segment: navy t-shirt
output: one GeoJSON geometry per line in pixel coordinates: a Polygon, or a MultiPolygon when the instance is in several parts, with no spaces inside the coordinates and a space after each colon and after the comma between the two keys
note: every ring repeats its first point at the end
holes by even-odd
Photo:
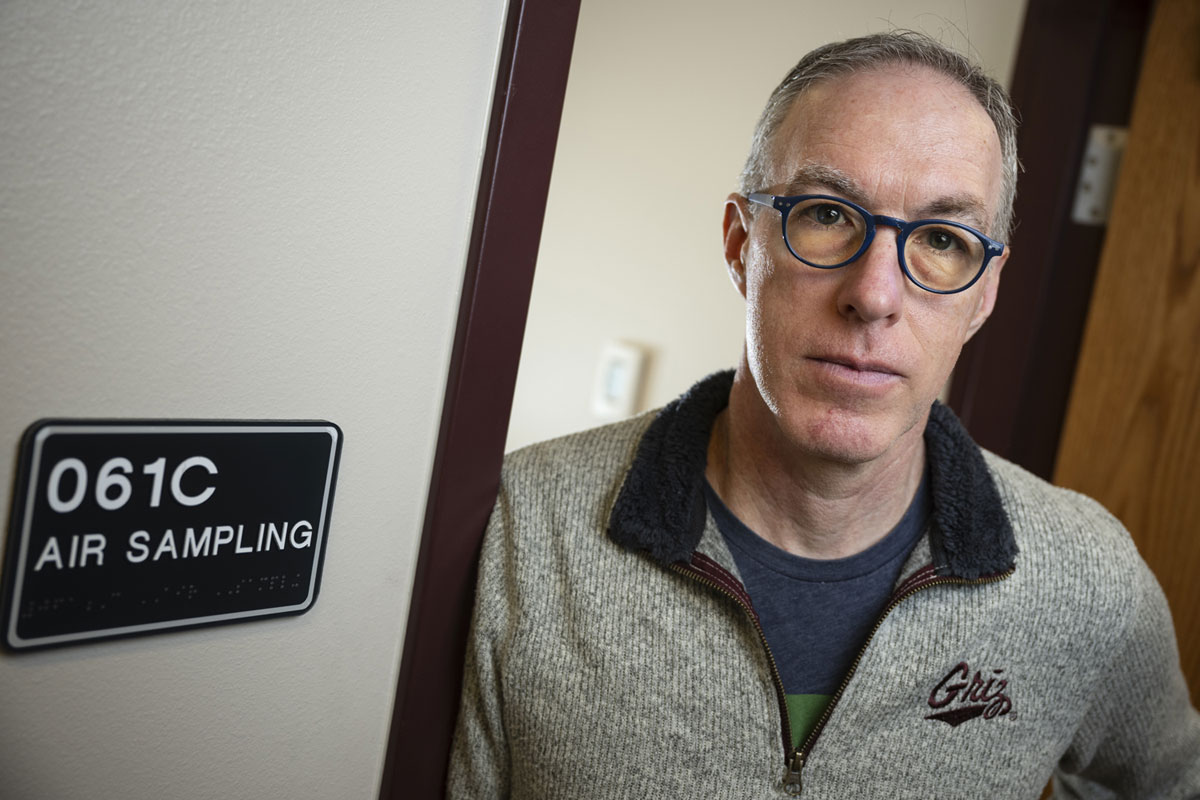
{"type": "Polygon", "coordinates": [[[905,560],[925,528],[931,510],[926,478],[922,482],[903,518],[883,539],[861,553],[846,558],[825,560],[799,557],[772,545],[749,529],[727,508],[706,481],[705,488],[708,505],[738,567],[778,667],[787,697],[794,747],[798,747],[816,723],[844,677],[886,603],[905,560]]]}

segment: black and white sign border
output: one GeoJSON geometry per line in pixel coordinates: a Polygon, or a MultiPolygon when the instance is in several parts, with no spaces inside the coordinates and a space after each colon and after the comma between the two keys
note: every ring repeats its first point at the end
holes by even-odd
{"type": "Polygon", "coordinates": [[[26,428],[19,450],[21,464],[28,464],[30,468],[20,470],[14,492],[5,557],[4,625],[5,631],[4,643],[10,650],[19,651],[222,624],[251,618],[302,614],[314,605],[322,576],[326,539],[343,440],[341,429],[333,422],[313,420],[280,421],[260,420],[162,420],[64,419],[41,419],[26,428]],[[114,434],[327,433],[332,440],[314,545],[315,559],[306,598],[302,603],[197,617],[171,620],[26,639],[17,635],[17,624],[26,565],[29,557],[29,544],[43,445],[50,436],[63,433],[80,434],[114,434]],[[10,551],[14,546],[18,548],[15,560],[10,551]]]}

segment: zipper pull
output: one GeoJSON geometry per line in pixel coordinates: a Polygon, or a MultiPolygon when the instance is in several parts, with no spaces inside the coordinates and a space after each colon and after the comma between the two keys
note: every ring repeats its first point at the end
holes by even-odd
{"type": "Polygon", "coordinates": [[[800,795],[802,788],[801,772],[804,766],[805,760],[804,755],[801,751],[795,750],[784,777],[783,786],[784,791],[789,795],[796,796],[800,795]]]}

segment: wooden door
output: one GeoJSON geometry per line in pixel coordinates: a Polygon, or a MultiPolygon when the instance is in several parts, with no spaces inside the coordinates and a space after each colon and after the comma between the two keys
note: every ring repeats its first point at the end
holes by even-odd
{"type": "Polygon", "coordinates": [[[1124,522],[1166,592],[1175,622],[1183,666],[1195,701],[1200,701],[1200,3],[1195,0],[1161,0],[1156,7],[1134,105],[1130,134],[1115,197],[1057,461],[1055,482],[1095,497],[1124,522]]]}

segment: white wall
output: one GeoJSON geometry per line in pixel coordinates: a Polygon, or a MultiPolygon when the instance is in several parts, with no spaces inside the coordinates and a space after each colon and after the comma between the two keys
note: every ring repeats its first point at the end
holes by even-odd
{"type": "Polygon", "coordinates": [[[425,0],[421,2],[62,2],[11,0],[0,5],[0,446],[0,485],[10,487],[17,443],[26,425],[45,416],[122,417],[327,418],[342,426],[345,442],[319,600],[306,615],[41,652],[0,655],[0,796],[25,800],[85,798],[373,798],[377,790],[456,310],[503,15],[504,0],[425,0]]]}
{"type": "Polygon", "coordinates": [[[922,30],[959,49],[972,49],[991,74],[1006,82],[1012,70],[1025,0],[843,0],[833,3],[757,0],[736,6],[713,0],[583,0],[508,439],[508,449],[600,423],[588,408],[597,360],[606,341],[623,339],[646,346],[652,354],[642,409],[664,404],[707,372],[735,365],[743,340],[743,303],[726,276],[720,233],[723,200],[735,186],[756,120],[771,91],[805,52],[826,42],[899,27],[922,30]]]}

